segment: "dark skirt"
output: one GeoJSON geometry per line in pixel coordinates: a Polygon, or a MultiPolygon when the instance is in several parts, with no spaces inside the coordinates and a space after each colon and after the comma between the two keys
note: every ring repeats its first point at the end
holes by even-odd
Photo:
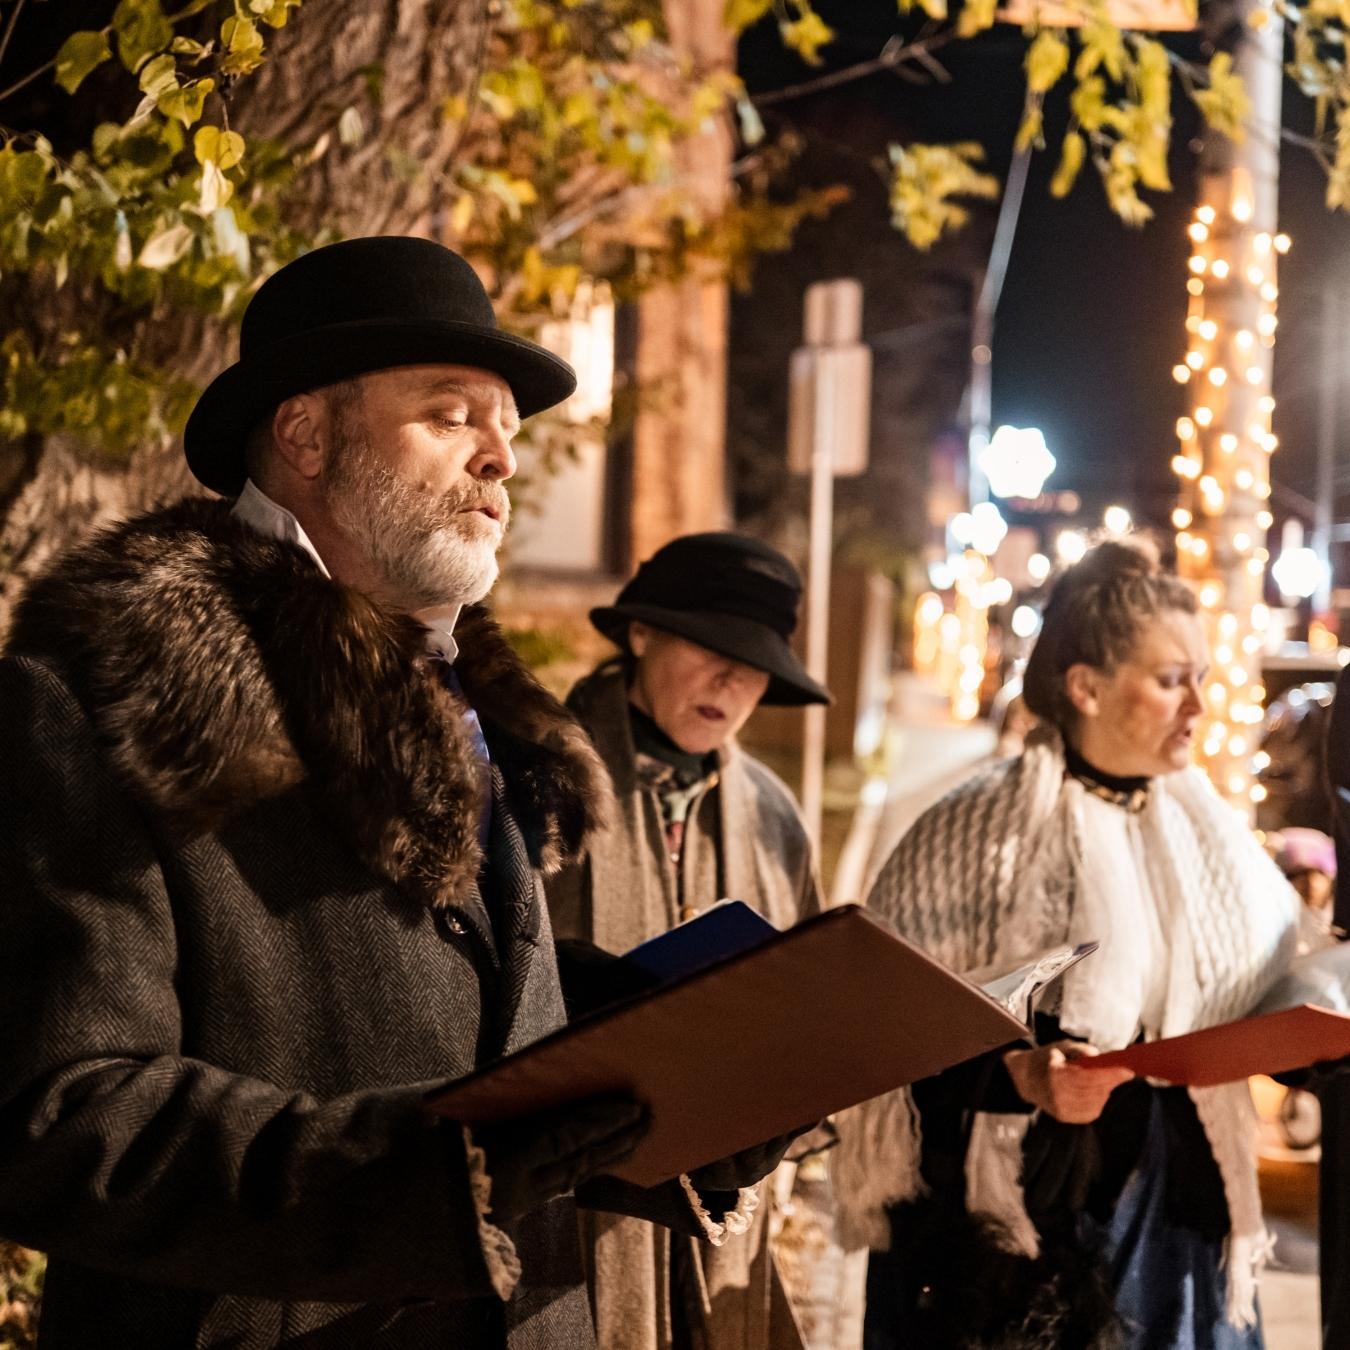
{"type": "MultiPolygon", "coordinates": [[[[1175,1194],[1188,1176],[1195,1182],[1214,1164],[1184,1092],[1148,1089],[1141,1084],[1121,1101],[1138,1121],[1129,1150],[1133,1163],[1108,1208],[1088,1202],[1046,1239],[1039,1259],[1011,1256],[998,1248],[994,1232],[966,1214],[960,1203],[933,1195],[890,1211],[895,1239],[889,1252],[872,1252],[868,1268],[864,1350],[1169,1350],[1263,1350],[1261,1327],[1235,1328],[1225,1319],[1226,1277],[1222,1267],[1224,1236],[1209,1216],[1187,1214],[1187,1196],[1175,1194]]],[[[1110,1149],[1097,1163],[1110,1172],[1110,1149]]]]}
{"type": "Polygon", "coordinates": [[[1238,1328],[1228,1322],[1225,1315],[1227,1280],[1222,1265],[1224,1240],[1171,1222],[1167,1213],[1167,1182],[1174,1141],[1164,1124],[1160,1101],[1155,1093],[1142,1156],[1105,1226],[1084,1218],[1101,1241],[1109,1266],[1115,1306],[1122,1323],[1122,1345],[1131,1350],[1262,1350],[1264,1342],[1259,1320],[1254,1327],[1238,1328]]]}

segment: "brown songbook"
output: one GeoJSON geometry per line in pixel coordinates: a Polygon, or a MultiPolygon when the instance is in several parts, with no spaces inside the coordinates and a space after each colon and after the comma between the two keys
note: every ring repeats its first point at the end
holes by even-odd
{"type": "Polygon", "coordinates": [[[443,1115],[469,1125],[498,1122],[603,1093],[627,1093],[649,1106],[653,1125],[639,1147],[614,1173],[648,1187],[1024,1037],[1026,1025],[982,990],[933,959],[858,906],[841,906],[637,996],[595,1012],[432,1095],[428,1105],[443,1115]]]}
{"type": "Polygon", "coordinates": [[[1257,1074],[1274,1075],[1350,1055],[1350,1014],[1306,1004],[1255,1016],[1178,1036],[1134,1045],[1080,1061],[1088,1068],[1125,1067],[1140,1075],[1173,1084],[1201,1087],[1236,1081],[1257,1074]]]}

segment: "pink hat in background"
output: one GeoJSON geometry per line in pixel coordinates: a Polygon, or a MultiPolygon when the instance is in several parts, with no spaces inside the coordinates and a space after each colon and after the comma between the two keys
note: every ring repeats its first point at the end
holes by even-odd
{"type": "Polygon", "coordinates": [[[1328,835],[1318,830],[1301,827],[1290,827],[1280,831],[1281,846],[1275,855],[1275,860],[1287,877],[1305,871],[1316,870],[1334,878],[1336,874],[1336,856],[1334,843],[1328,835]]]}

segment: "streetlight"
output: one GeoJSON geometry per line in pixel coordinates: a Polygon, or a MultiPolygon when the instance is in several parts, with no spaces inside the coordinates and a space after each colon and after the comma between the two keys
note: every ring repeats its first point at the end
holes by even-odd
{"type": "Polygon", "coordinates": [[[978,464],[988,481],[991,492],[998,497],[1036,498],[1056,465],[1056,460],[1048,449],[1042,432],[1036,428],[1018,428],[1003,424],[996,430],[989,444],[979,453],[978,464]]]}
{"type": "Polygon", "coordinates": [[[1271,566],[1271,573],[1282,596],[1286,600],[1306,600],[1313,595],[1323,578],[1324,564],[1317,551],[1303,545],[1304,532],[1302,522],[1291,519],[1285,522],[1282,533],[1280,553],[1271,566]]]}

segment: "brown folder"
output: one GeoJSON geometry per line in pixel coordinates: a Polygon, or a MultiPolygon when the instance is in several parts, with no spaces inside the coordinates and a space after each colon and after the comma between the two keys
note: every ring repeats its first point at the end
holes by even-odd
{"type": "Polygon", "coordinates": [[[843,906],[811,918],[753,948],[578,1021],[433,1095],[428,1104],[439,1113],[472,1126],[512,1118],[602,1093],[628,1093],[651,1108],[652,1127],[633,1155],[612,1171],[639,1185],[651,1186],[1023,1037],[1026,1027],[983,992],[911,944],[859,906],[843,906]]]}
{"type": "Polygon", "coordinates": [[[1141,1043],[1082,1061],[1089,1068],[1125,1067],[1140,1075],[1175,1084],[1200,1087],[1236,1081],[1257,1074],[1277,1074],[1350,1055],[1350,1015],[1306,1004],[1291,1009],[1260,1015],[1171,1038],[1141,1043]]]}

